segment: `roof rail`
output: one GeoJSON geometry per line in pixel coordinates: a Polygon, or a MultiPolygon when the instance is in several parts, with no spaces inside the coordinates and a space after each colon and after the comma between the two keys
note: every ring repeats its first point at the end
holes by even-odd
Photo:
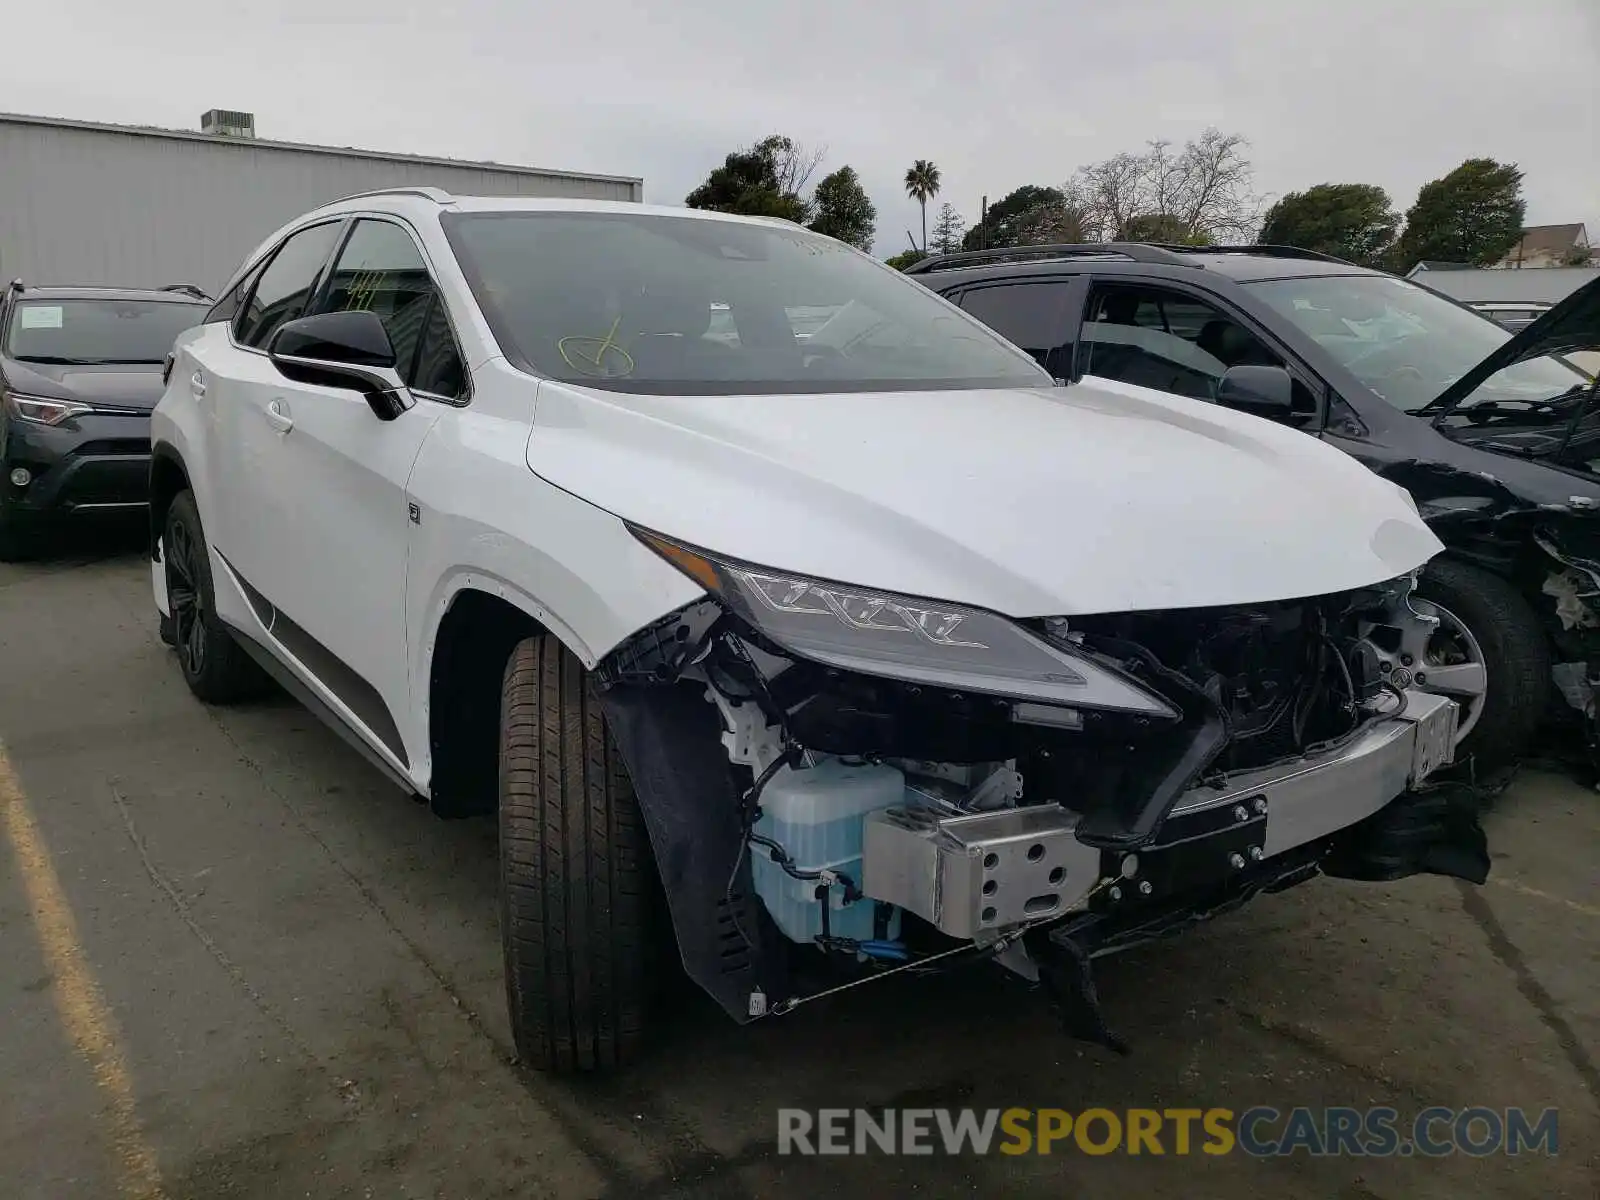
{"type": "Polygon", "coordinates": [[[1154,244],[1131,242],[1105,242],[1101,243],[1025,245],[938,255],[920,261],[905,269],[905,274],[919,274],[974,265],[985,262],[1009,259],[1033,260],[1080,257],[1120,257],[1136,262],[1193,267],[1202,265],[1187,260],[1169,247],[1154,244]]]}
{"type": "Polygon", "coordinates": [[[1312,250],[1280,244],[1257,243],[1241,245],[1187,245],[1161,244],[1163,248],[1179,253],[1201,254],[1210,253],[1228,253],[1249,254],[1272,257],[1320,261],[1345,265],[1358,265],[1341,258],[1312,250]]]}
{"type": "Polygon", "coordinates": [[[6,292],[14,291],[21,292],[25,290],[25,284],[21,277],[17,277],[10,281],[6,286],[6,292]]]}
{"type": "Polygon", "coordinates": [[[165,292],[182,292],[202,300],[213,300],[211,296],[196,285],[185,283],[163,285],[157,290],[165,292]]]}
{"type": "Polygon", "coordinates": [[[429,186],[396,186],[370,190],[341,197],[328,203],[335,204],[357,199],[389,195],[414,195],[429,199],[440,205],[446,205],[455,203],[454,195],[443,189],[429,186]]]}

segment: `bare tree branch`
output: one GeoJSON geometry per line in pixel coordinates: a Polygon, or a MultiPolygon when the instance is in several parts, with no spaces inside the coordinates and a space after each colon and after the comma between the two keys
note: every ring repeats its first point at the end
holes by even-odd
{"type": "Polygon", "coordinates": [[[1264,202],[1253,190],[1253,168],[1246,155],[1248,141],[1240,134],[1225,134],[1213,127],[1175,152],[1167,140],[1152,140],[1143,154],[1121,153],[1109,159],[1080,168],[1065,190],[1080,201],[1087,231],[1103,239],[1129,236],[1129,229],[1164,229],[1191,241],[1250,240],[1259,224],[1264,202]]]}

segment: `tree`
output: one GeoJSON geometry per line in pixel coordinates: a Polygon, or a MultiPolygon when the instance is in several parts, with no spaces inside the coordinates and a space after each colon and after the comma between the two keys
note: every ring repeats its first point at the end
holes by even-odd
{"type": "Polygon", "coordinates": [[[1401,221],[1384,189],[1375,185],[1348,183],[1325,183],[1283,196],[1267,211],[1259,240],[1263,243],[1292,246],[1327,254],[1367,266],[1379,266],[1392,245],[1401,221]]]}
{"type": "Polygon", "coordinates": [[[1561,266],[1580,267],[1589,266],[1593,260],[1593,252],[1588,246],[1575,245],[1566,251],[1562,258],[1561,266]]]}
{"type": "Polygon", "coordinates": [[[1260,201],[1253,191],[1253,166],[1245,155],[1249,144],[1243,136],[1211,128],[1176,152],[1168,140],[1151,141],[1145,153],[1124,153],[1079,169],[1065,191],[1082,207],[1086,231],[1098,238],[1114,238],[1133,228],[1154,228],[1167,235],[1161,240],[1200,244],[1250,240],[1259,220],[1260,201]],[[1147,218],[1141,227],[1131,223],[1147,218]]]}
{"type": "Polygon", "coordinates": [[[811,205],[800,194],[822,157],[823,151],[810,151],[783,135],[772,135],[747,148],[742,148],[728,155],[723,166],[713,169],[706,181],[686,196],[687,207],[753,215],[776,216],[802,224],[811,217],[811,205]]]}
{"type": "Polygon", "coordinates": [[[1080,243],[1090,240],[1085,224],[1083,208],[1072,196],[1059,194],[1038,201],[1018,215],[1012,226],[1016,245],[1080,243]]]}
{"type": "Polygon", "coordinates": [[[1000,248],[1039,243],[1046,228],[1064,221],[1070,210],[1068,199],[1060,189],[1035,185],[1023,185],[989,206],[983,219],[967,231],[962,240],[962,249],[1000,248]]]}
{"type": "Polygon", "coordinates": [[[1521,239],[1526,205],[1521,195],[1522,172],[1513,164],[1502,164],[1488,158],[1469,159],[1443,177],[1425,184],[1406,216],[1406,223],[1392,259],[1396,270],[1404,270],[1423,259],[1490,265],[1502,259],[1521,239]]]}
{"type": "Polygon", "coordinates": [[[937,214],[933,230],[933,247],[938,253],[945,254],[954,252],[960,248],[965,224],[964,219],[951,203],[945,201],[937,214]]]}
{"type": "Polygon", "coordinates": [[[1207,233],[1190,229],[1182,217],[1168,213],[1152,213],[1129,217],[1115,233],[1116,240],[1179,245],[1212,245],[1212,240],[1207,233]]]}
{"type": "Polygon", "coordinates": [[[928,160],[917,159],[906,172],[904,179],[905,190],[910,197],[918,201],[921,209],[923,240],[923,252],[927,251],[927,219],[926,214],[927,202],[938,193],[940,186],[940,170],[934,163],[928,160]]]}
{"type": "Polygon", "coordinates": [[[884,260],[886,264],[898,270],[902,271],[929,256],[925,252],[915,249],[910,249],[889,257],[884,260]]]}
{"type": "Polygon", "coordinates": [[[862,186],[854,169],[846,164],[822,179],[817,185],[812,198],[815,217],[810,226],[812,230],[838,239],[864,250],[870,250],[875,232],[876,208],[862,186]]]}

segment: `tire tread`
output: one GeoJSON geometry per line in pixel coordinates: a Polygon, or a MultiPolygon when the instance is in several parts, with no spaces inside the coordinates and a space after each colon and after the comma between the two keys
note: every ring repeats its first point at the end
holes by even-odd
{"type": "Polygon", "coordinates": [[[600,704],[582,665],[555,637],[528,638],[514,649],[503,675],[500,759],[500,816],[503,928],[508,999],[520,1057],[531,1065],[558,1072],[589,1071],[620,1066],[635,1057],[643,1039],[648,988],[645,961],[651,864],[635,799],[622,761],[608,734],[600,704]]]}

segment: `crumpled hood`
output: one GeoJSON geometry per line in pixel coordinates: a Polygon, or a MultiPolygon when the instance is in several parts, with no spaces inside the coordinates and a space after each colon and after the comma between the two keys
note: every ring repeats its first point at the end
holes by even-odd
{"type": "Polygon", "coordinates": [[[152,410],[164,391],[160,365],[79,365],[35,363],[12,360],[7,365],[6,373],[12,387],[17,391],[54,398],[71,399],[90,404],[144,410],[152,410]]]}
{"type": "Polygon", "coordinates": [[[1415,568],[1442,548],[1397,487],[1305,433],[1195,401],[1099,380],[1056,389],[773,396],[672,397],[627,395],[543,382],[526,457],[540,477],[622,518],[715,553],[826,579],[968,604],[1015,616],[1065,615],[1235,604],[1317,595],[1371,584],[1415,568]]]}

